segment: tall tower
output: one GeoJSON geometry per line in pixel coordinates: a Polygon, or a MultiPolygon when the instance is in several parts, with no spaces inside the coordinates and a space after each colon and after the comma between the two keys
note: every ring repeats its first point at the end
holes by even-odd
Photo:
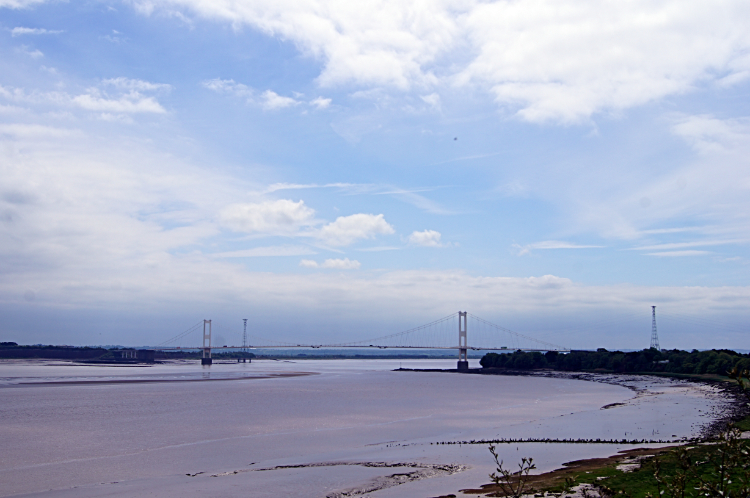
{"type": "Polygon", "coordinates": [[[660,350],[659,339],[658,340],[656,321],[656,314],[655,312],[656,306],[652,306],[652,327],[651,342],[650,347],[655,349],[660,350]]]}
{"type": "Polygon", "coordinates": [[[468,368],[467,348],[468,350],[467,341],[467,312],[458,312],[459,334],[459,346],[458,350],[459,352],[457,366],[457,371],[467,371],[469,367],[468,368]]]}
{"type": "Polygon", "coordinates": [[[247,323],[248,319],[243,319],[244,326],[243,331],[242,351],[245,352],[247,351],[247,323]]]}
{"type": "Polygon", "coordinates": [[[211,339],[212,321],[204,319],[203,328],[203,354],[201,360],[201,365],[212,365],[211,350],[211,339]],[[205,326],[208,325],[208,328],[205,326]]]}

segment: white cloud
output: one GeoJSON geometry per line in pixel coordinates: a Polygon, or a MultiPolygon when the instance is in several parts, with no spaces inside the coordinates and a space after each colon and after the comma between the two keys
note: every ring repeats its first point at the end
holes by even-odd
{"type": "Polygon", "coordinates": [[[680,257],[699,256],[706,255],[711,253],[707,251],[693,250],[684,250],[680,251],[668,251],[649,253],[645,254],[651,256],[666,257],[680,257]]]}
{"type": "Polygon", "coordinates": [[[352,194],[390,195],[402,201],[413,205],[427,212],[435,214],[453,214],[453,212],[446,209],[437,203],[420,194],[422,192],[428,192],[436,189],[434,188],[421,188],[405,189],[382,184],[351,183],[307,184],[276,183],[271,185],[260,193],[270,193],[282,190],[311,189],[318,188],[336,188],[352,194]]]}
{"type": "Polygon", "coordinates": [[[149,113],[163,114],[167,112],[154,97],[145,96],[134,88],[139,87],[144,90],[168,89],[169,85],[154,84],[140,80],[132,80],[123,78],[104,80],[103,84],[107,86],[113,86],[118,90],[128,89],[127,93],[116,91],[113,96],[97,87],[90,87],[84,94],[74,95],[64,92],[29,92],[22,88],[5,88],[0,85],[0,96],[9,100],[37,105],[50,105],[58,107],[76,107],[88,111],[103,113],[128,114],[149,113]]]}
{"type": "Polygon", "coordinates": [[[706,79],[717,79],[716,74],[747,69],[733,67],[750,42],[746,8],[730,0],[708,5],[700,1],[686,2],[679,1],[612,3],[540,0],[478,4],[466,17],[466,27],[473,45],[480,53],[459,75],[460,82],[484,82],[502,105],[520,106],[519,116],[531,121],[557,120],[573,122],[588,118],[596,112],[627,108],[669,95],[689,91],[695,82],[706,79]]]}
{"type": "Polygon", "coordinates": [[[342,259],[326,259],[321,266],[322,268],[347,270],[354,269],[359,269],[361,265],[359,261],[354,260],[350,260],[347,258],[342,259]]]}
{"type": "Polygon", "coordinates": [[[97,119],[102,121],[123,123],[126,124],[131,124],[136,123],[131,116],[126,114],[115,114],[107,112],[102,113],[98,114],[97,119]]]}
{"type": "Polygon", "coordinates": [[[244,24],[296,44],[302,52],[323,62],[323,69],[317,80],[322,86],[347,85],[367,91],[380,88],[404,91],[453,87],[479,89],[492,93],[500,107],[516,111],[523,120],[536,121],[581,122],[600,112],[615,111],[691,90],[697,84],[713,81],[724,86],[750,77],[750,59],[745,55],[750,46],[750,17],[744,2],[728,1],[674,0],[603,3],[592,0],[521,0],[514,2],[486,2],[459,0],[427,0],[415,3],[392,0],[354,5],[344,1],[319,2],[315,0],[257,0],[249,3],[232,1],[168,0],[158,4],[144,0],[136,3],[142,13],[149,14],[157,7],[168,11],[182,7],[204,18],[217,19],[236,26],[244,24]]]}
{"type": "Polygon", "coordinates": [[[13,124],[0,124],[0,135],[7,135],[17,139],[42,139],[51,138],[78,137],[83,135],[80,130],[61,128],[35,124],[25,124],[15,123],[13,124]]]}
{"type": "Polygon", "coordinates": [[[44,53],[37,49],[32,49],[26,46],[22,46],[18,48],[17,47],[16,51],[23,53],[27,55],[33,59],[38,59],[44,57],[44,53]]]}
{"type": "MultiPolygon", "coordinates": [[[[627,164],[614,171],[608,169],[593,172],[586,181],[591,183],[576,185],[575,196],[559,198],[560,205],[573,207],[572,212],[579,230],[595,230],[606,237],[629,239],[641,238],[649,230],[671,225],[693,224],[700,228],[692,228],[700,233],[715,232],[723,239],[748,239],[747,225],[750,208],[750,172],[748,160],[750,156],[750,122],[746,119],[719,119],[709,116],[680,116],[675,121],[673,132],[696,151],[693,156],[654,170],[652,166],[627,164]]],[[[560,190],[566,180],[552,176],[546,188],[551,195],[560,190]]]]}
{"type": "Polygon", "coordinates": [[[276,183],[268,186],[262,193],[272,193],[281,190],[294,190],[303,189],[326,188],[337,188],[355,190],[361,192],[370,189],[375,186],[368,184],[334,183],[326,184],[303,184],[281,183],[276,183]]]}
{"type": "Polygon", "coordinates": [[[683,138],[699,152],[706,154],[729,152],[745,144],[750,134],[750,119],[746,118],[734,119],[719,119],[709,115],[701,115],[697,116],[681,116],[675,123],[673,127],[674,134],[683,138]]]}
{"type": "Polygon", "coordinates": [[[376,215],[360,213],[348,216],[339,217],[334,221],[324,226],[315,234],[325,243],[332,246],[342,246],[349,245],[360,239],[372,239],[377,235],[394,233],[393,227],[385,221],[383,214],[376,215]]]}
{"type": "Polygon", "coordinates": [[[271,90],[267,90],[261,94],[261,107],[267,110],[273,110],[286,108],[292,106],[298,105],[299,101],[289,97],[281,96],[271,90]]]}
{"type": "Polygon", "coordinates": [[[519,181],[514,181],[498,186],[495,190],[501,194],[501,195],[509,197],[524,197],[528,195],[529,189],[526,185],[519,181]]]}
{"type": "Polygon", "coordinates": [[[0,114],[20,114],[24,113],[25,109],[16,106],[0,105],[0,114]]]}
{"type": "Polygon", "coordinates": [[[432,94],[420,96],[421,99],[431,107],[435,109],[439,110],[441,106],[441,101],[440,96],[436,93],[432,93],[432,94]]]}
{"type": "Polygon", "coordinates": [[[42,28],[15,27],[11,31],[11,36],[14,37],[25,35],[32,35],[55,34],[59,34],[64,32],[61,30],[49,30],[42,28]]]}
{"type": "Polygon", "coordinates": [[[525,246],[534,249],[571,249],[594,248],[601,248],[605,246],[597,245],[583,245],[577,244],[561,241],[543,241],[535,243],[525,246]]]}
{"type": "Polygon", "coordinates": [[[733,239],[731,240],[704,240],[685,242],[668,243],[635,247],[631,250],[654,250],[677,249],[681,249],[691,247],[695,247],[712,246],[732,244],[741,244],[749,242],[750,240],[746,239],[733,239]]]}
{"type": "Polygon", "coordinates": [[[441,235],[439,232],[432,230],[425,230],[420,232],[415,231],[409,236],[408,240],[409,244],[427,247],[442,247],[441,239],[441,235]]]}
{"type": "Polygon", "coordinates": [[[333,269],[346,270],[359,269],[361,266],[361,262],[354,260],[350,260],[347,258],[342,259],[326,259],[322,264],[318,264],[317,261],[305,259],[301,260],[299,266],[307,268],[318,268],[333,269]]]}
{"type": "Polygon", "coordinates": [[[433,189],[410,189],[392,188],[384,191],[376,192],[380,195],[391,195],[426,212],[434,214],[454,214],[453,212],[443,207],[438,203],[422,195],[418,192],[428,191],[433,189]]]}
{"type": "Polygon", "coordinates": [[[22,9],[31,7],[38,4],[43,3],[48,0],[0,0],[0,8],[22,9]]]}
{"type": "Polygon", "coordinates": [[[605,247],[600,245],[583,245],[571,243],[563,241],[553,241],[543,241],[522,246],[518,244],[513,244],[512,246],[517,252],[518,256],[529,254],[532,250],[541,249],[545,250],[548,249],[577,249],[600,248],[605,247]]]}
{"type": "Polygon", "coordinates": [[[320,110],[324,109],[330,106],[332,99],[328,98],[318,97],[309,102],[310,104],[320,110]]]}
{"type": "MultiPolygon", "coordinates": [[[[29,280],[25,283],[37,293],[36,303],[56,302],[64,308],[73,302],[56,299],[44,283],[45,277],[59,271],[69,272],[67,286],[72,294],[116,280],[129,283],[129,294],[141,288],[135,273],[152,270],[162,265],[171,266],[170,251],[195,244],[220,231],[205,218],[221,200],[243,195],[236,188],[219,176],[153,151],[142,142],[122,137],[112,139],[99,135],[91,137],[80,131],[54,128],[50,126],[14,124],[0,131],[0,213],[4,214],[0,227],[0,260],[10,263],[0,270],[0,281],[8,283],[10,273],[23,269],[29,280]]],[[[99,299],[103,304],[108,298],[102,293],[99,299]]]]}
{"type": "MultiPolygon", "coordinates": [[[[422,85],[434,82],[435,78],[430,71],[423,71],[421,65],[432,61],[449,46],[456,28],[451,19],[452,13],[436,5],[410,6],[394,1],[356,5],[344,2],[319,3],[313,0],[298,2],[283,1],[279,2],[264,1],[239,4],[226,1],[202,3],[189,0],[168,2],[173,5],[182,5],[205,17],[223,20],[233,24],[249,24],[267,33],[294,41],[306,54],[325,60],[325,68],[317,80],[324,86],[345,83],[386,85],[406,89],[415,84],[422,85]]],[[[150,13],[156,5],[145,1],[137,3],[143,13],[150,13]]]]}
{"type": "Polygon", "coordinates": [[[159,91],[168,91],[172,89],[171,85],[167,84],[154,83],[142,80],[122,77],[101,80],[103,84],[113,86],[119,89],[138,92],[159,91]]]}
{"type": "Polygon", "coordinates": [[[327,246],[346,246],[363,239],[371,239],[378,235],[395,233],[393,227],[384,220],[384,216],[360,213],[341,217],[319,228],[314,227],[321,222],[315,218],[315,210],[307,207],[302,200],[297,202],[283,199],[256,203],[240,203],[227,206],[220,213],[219,218],[222,225],[235,231],[261,235],[275,235],[318,239],[327,246]]]}
{"type": "MultiPolygon", "coordinates": [[[[23,316],[28,324],[39,320],[24,308],[24,292],[31,290],[37,293],[33,312],[60,315],[61,310],[75,310],[77,337],[87,328],[87,310],[128,310],[135,316],[158,308],[162,319],[189,325],[195,316],[221,320],[248,303],[262,310],[257,321],[286,331],[275,336],[281,340],[294,338],[294,323],[308,323],[300,336],[319,343],[331,339],[331,317],[347,327],[349,340],[365,339],[386,330],[396,332],[443,317],[460,309],[543,340],[583,349],[592,343],[605,347],[636,348],[647,346],[650,332],[650,305],[657,304],[660,310],[681,316],[736,317],[737,323],[746,323],[750,287],[586,285],[551,275],[524,278],[468,275],[458,271],[394,271],[371,274],[331,272],[309,275],[288,273],[250,272],[239,266],[198,256],[164,253],[158,258],[134,258],[131,254],[138,244],[123,246],[129,257],[113,268],[111,259],[96,257],[76,265],[60,265],[42,270],[19,266],[13,277],[0,280],[0,305],[14,309],[13,316],[23,316]],[[604,326],[587,335],[579,326],[624,313],[643,313],[641,335],[633,334],[633,327],[604,326]],[[574,314],[577,321],[574,334],[558,321],[574,314]],[[528,326],[541,320],[545,333],[536,333],[528,326]],[[288,316],[291,309],[295,318],[284,324],[277,318],[281,314],[288,316]]],[[[741,334],[730,336],[718,331],[708,339],[704,335],[680,336],[682,348],[727,347],[747,339],[741,334]]],[[[123,323],[123,340],[135,345],[153,341],[154,337],[168,338],[161,323],[135,327],[123,323]]],[[[659,323],[662,343],[665,339],[664,319],[659,323]]],[[[470,344],[478,337],[469,330],[470,344]]],[[[31,342],[39,332],[24,336],[31,342]]]]}
{"type": "Polygon", "coordinates": [[[302,200],[295,202],[291,200],[282,199],[280,200],[257,203],[233,204],[223,209],[220,214],[221,224],[235,231],[255,233],[294,235],[303,227],[310,226],[315,223],[314,217],[315,211],[305,205],[302,200]]]}
{"type": "MultiPolygon", "coordinates": [[[[230,79],[228,80],[218,78],[204,81],[200,84],[208,89],[218,93],[224,93],[247,99],[247,103],[257,105],[266,110],[277,110],[299,105],[301,102],[293,98],[282,96],[271,90],[267,90],[258,95],[256,90],[248,86],[230,79]]],[[[310,103],[316,105],[320,108],[327,106],[324,101],[325,99],[318,98],[310,103]]]]}
{"type": "Polygon", "coordinates": [[[356,250],[363,252],[374,252],[393,251],[400,250],[404,248],[401,246],[373,246],[375,247],[360,248],[356,250]]]}
{"type": "MultiPolygon", "coordinates": [[[[710,115],[690,116],[672,113],[656,124],[650,119],[638,122],[641,136],[659,137],[626,153],[618,152],[602,155],[579,151],[573,152],[570,159],[555,160],[554,165],[532,165],[514,170],[512,183],[519,185],[517,189],[505,187],[504,192],[516,190],[531,201],[548,203],[555,207],[557,237],[579,240],[592,234],[605,239],[636,241],[633,246],[678,242],[695,242],[708,235],[713,240],[749,240],[747,228],[750,223],[750,120],[746,117],[722,119],[710,115]],[[668,152],[665,160],[657,162],[642,160],[636,156],[646,150],[668,152]],[[684,232],[685,237],[675,237],[684,232]]],[[[602,137],[600,144],[610,144],[615,151],[622,145],[619,137],[602,137]]],[[[589,139],[585,139],[577,145],[585,148],[589,139]]]]}
{"type": "Polygon", "coordinates": [[[115,44],[119,44],[128,39],[123,37],[122,37],[120,32],[116,30],[112,30],[112,33],[101,37],[103,39],[115,44]]]}
{"type": "Polygon", "coordinates": [[[107,98],[101,96],[96,92],[75,96],[71,100],[74,104],[86,110],[95,111],[121,113],[156,113],[161,114],[167,111],[152,97],[144,97],[139,93],[134,91],[115,99],[107,98]]]}
{"type": "Polygon", "coordinates": [[[260,257],[275,257],[294,256],[311,255],[317,253],[308,247],[302,246],[295,246],[286,245],[282,246],[275,246],[257,247],[249,249],[216,253],[210,255],[218,258],[237,258],[260,257]]]}
{"type": "Polygon", "coordinates": [[[227,80],[216,78],[217,79],[207,80],[202,82],[201,85],[206,88],[213,91],[233,94],[237,96],[251,98],[254,92],[251,88],[243,84],[238,83],[231,79],[227,80]]]}
{"type": "Polygon", "coordinates": [[[696,232],[702,230],[698,227],[680,227],[676,228],[670,228],[656,229],[642,230],[640,233],[643,235],[666,234],[683,233],[692,232],[696,232]]]}

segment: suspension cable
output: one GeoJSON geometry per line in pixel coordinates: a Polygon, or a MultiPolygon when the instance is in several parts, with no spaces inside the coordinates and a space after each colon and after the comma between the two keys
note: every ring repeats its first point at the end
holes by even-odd
{"type": "Polygon", "coordinates": [[[470,313],[469,312],[469,316],[482,323],[513,335],[517,337],[522,337],[528,340],[547,346],[552,346],[556,350],[569,350],[568,348],[537,339],[531,337],[511,330],[492,323],[485,320],[470,313]]]}
{"type": "Polygon", "coordinates": [[[161,347],[176,341],[183,338],[203,324],[203,321],[200,321],[183,332],[170,339],[159,344],[155,347],[161,347]]]}
{"type": "Polygon", "coordinates": [[[353,346],[368,343],[374,343],[383,340],[402,336],[428,328],[449,320],[455,318],[456,313],[452,313],[452,314],[429,323],[405,331],[367,340],[364,340],[346,343],[334,344],[328,346],[335,347],[353,346]]]}

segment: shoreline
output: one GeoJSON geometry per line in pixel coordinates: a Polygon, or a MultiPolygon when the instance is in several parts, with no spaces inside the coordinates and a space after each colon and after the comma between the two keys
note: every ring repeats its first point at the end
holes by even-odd
{"type": "MultiPolygon", "coordinates": [[[[656,448],[636,448],[620,451],[610,457],[582,459],[563,463],[561,468],[538,474],[530,474],[527,483],[527,487],[524,491],[527,497],[565,484],[566,479],[570,479],[581,473],[589,473],[609,467],[624,465],[639,465],[643,460],[668,453],[679,446],[677,446],[667,446],[656,448]]],[[[465,494],[481,494],[494,493],[502,489],[494,484],[484,484],[476,488],[462,489],[458,491],[465,494]]]]}
{"type": "MultiPolygon", "coordinates": [[[[603,383],[628,388],[636,394],[633,399],[652,394],[648,389],[640,387],[634,383],[650,379],[667,380],[681,384],[705,385],[717,389],[726,402],[724,413],[702,428],[698,438],[676,440],[606,441],[580,439],[574,440],[543,440],[531,438],[512,440],[489,440],[440,442],[434,444],[476,444],[480,445],[537,443],[556,444],[634,444],[665,445],[646,448],[635,448],[623,450],[604,458],[595,458],[581,459],[562,463],[560,468],[528,476],[528,487],[525,491],[525,496],[533,496],[562,486],[566,481],[584,473],[601,472],[609,468],[632,465],[639,469],[642,462],[658,456],[665,455],[681,447],[705,443],[725,431],[731,424],[750,417],[750,405],[739,387],[729,379],[728,381],[677,376],[628,373],[624,374],[597,372],[570,372],[549,370],[535,371],[502,370],[494,369],[472,369],[463,372],[453,369],[441,370],[445,373],[461,373],[479,375],[490,375],[563,379],[603,383]]],[[[485,495],[502,491],[501,487],[488,482],[477,487],[459,489],[458,493],[485,495]]],[[[589,488],[583,496],[600,496],[595,484],[576,483],[589,488]]],[[[405,371],[418,371],[441,372],[440,370],[398,369],[405,371]]],[[[616,403],[612,405],[605,405],[601,409],[607,409],[624,403],[616,403]]],[[[446,494],[445,497],[455,497],[455,494],[446,494]]],[[[574,491],[574,496],[581,494],[574,491]]]]}
{"type": "MultiPolygon", "coordinates": [[[[626,388],[636,393],[635,398],[649,394],[649,390],[633,384],[641,381],[650,379],[659,380],[667,380],[682,384],[695,384],[709,386],[718,389],[729,405],[728,413],[724,413],[719,419],[713,421],[703,428],[698,439],[708,439],[725,430],[729,423],[736,422],[750,416],[750,407],[740,389],[731,379],[721,380],[692,377],[645,373],[585,372],[572,372],[552,370],[509,370],[492,368],[486,369],[482,368],[469,370],[460,372],[456,369],[418,369],[400,368],[393,371],[405,371],[443,373],[455,373],[475,375],[491,375],[515,377],[530,377],[588,381],[614,385],[626,388]]],[[[668,442],[672,444],[683,442],[682,440],[668,442]]],[[[662,442],[653,442],[658,445],[662,442]]],[[[695,441],[691,439],[684,442],[695,441]]]]}

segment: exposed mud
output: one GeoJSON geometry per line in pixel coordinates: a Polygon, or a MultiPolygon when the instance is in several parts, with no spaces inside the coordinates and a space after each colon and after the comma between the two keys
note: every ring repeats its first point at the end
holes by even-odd
{"type": "Polygon", "coordinates": [[[352,498],[362,496],[373,492],[407,483],[435,477],[441,477],[451,475],[462,471],[469,467],[464,465],[448,464],[432,464],[408,462],[318,462],[305,464],[285,465],[265,468],[245,469],[215,474],[209,477],[224,477],[247,472],[261,472],[292,469],[349,466],[357,466],[373,468],[403,469],[405,471],[377,477],[363,484],[349,488],[332,492],[326,495],[326,498],[352,498]]]}
{"type": "Polygon", "coordinates": [[[244,380],[256,380],[314,375],[319,375],[315,372],[286,372],[282,373],[274,373],[255,375],[247,375],[231,377],[183,378],[123,379],[101,379],[62,381],[44,381],[20,382],[16,384],[11,384],[0,387],[39,387],[62,386],[112,385],[125,384],[140,384],[173,383],[225,381],[244,380]]]}

